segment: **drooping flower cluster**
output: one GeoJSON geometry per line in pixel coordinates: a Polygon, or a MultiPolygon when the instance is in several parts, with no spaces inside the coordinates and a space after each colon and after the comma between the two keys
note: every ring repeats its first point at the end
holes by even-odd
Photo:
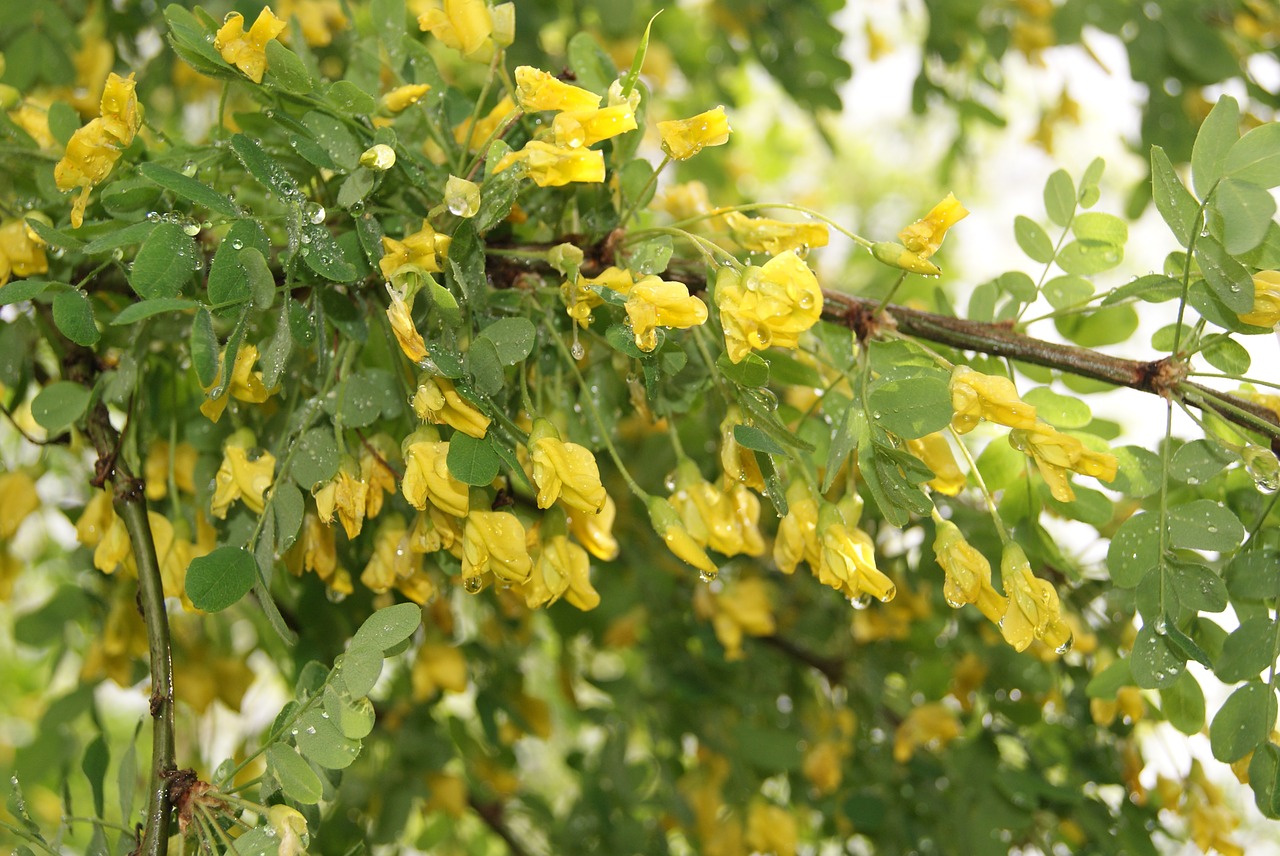
{"type": "Polygon", "coordinates": [[[798,347],[800,335],[811,328],[820,318],[823,306],[823,294],[815,276],[794,251],[789,250],[776,256],[760,267],[749,267],[740,273],[732,268],[724,268],[716,280],[715,297],[724,331],[727,352],[732,363],[741,362],[752,350],[764,350],[773,346],[792,348],[798,347]]]}

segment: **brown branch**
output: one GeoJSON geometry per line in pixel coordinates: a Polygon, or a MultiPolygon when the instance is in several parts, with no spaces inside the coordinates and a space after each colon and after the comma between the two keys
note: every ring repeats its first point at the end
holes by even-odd
{"type": "Polygon", "coordinates": [[[773,635],[756,637],[759,641],[776,649],[791,659],[810,667],[822,674],[832,686],[840,685],[844,678],[844,661],[826,658],[802,648],[784,637],[773,635]]]}
{"type": "Polygon", "coordinates": [[[503,808],[501,803],[495,802],[482,803],[470,794],[468,800],[469,805],[493,832],[503,840],[512,856],[528,856],[528,852],[514,836],[503,820],[503,808]]]}

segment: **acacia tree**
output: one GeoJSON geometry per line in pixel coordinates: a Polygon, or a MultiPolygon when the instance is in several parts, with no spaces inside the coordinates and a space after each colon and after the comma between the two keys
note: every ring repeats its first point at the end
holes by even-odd
{"type": "Polygon", "coordinates": [[[12,793],[0,828],[20,852],[358,853],[381,846],[451,852],[836,852],[855,838],[879,852],[1153,852],[1172,837],[1233,853],[1236,813],[1198,760],[1182,777],[1143,784],[1146,721],[1207,737],[1268,818],[1280,817],[1280,749],[1274,737],[1280,594],[1280,377],[1251,370],[1242,340],[1280,323],[1279,125],[1262,119],[1276,98],[1249,77],[1250,55],[1274,49],[1277,23],[1265,4],[1184,1],[1160,17],[1114,3],[933,4],[917,108],[952,104],[960,152],[973,121],[1000,122],[981,102],[1010,44],[1027,53],[1080,39],[1084,21],[1125,37],[1137,77],[1196,86],[1242,77],[1250,102],[1221,97],[1206,115],[1153,94],[1143,129],[1152,177],[1133,194],[1135,215],[1148,195],[1168,229],[1165,269],[1115,286],[1127,221],[1099,211],[1101,160],[1076,177],[1059,170],[1011,229],[1027,265],[975,287],[961,316],[935,256],[966,208],[951,194],[914,222],[869,235],[786,199],[741,199],[723,168],[733,117],[716,63],[758,61],[805,107],[836,107],[835,84],[849,75],[827,7],[738,1],[646,20],[650,10],[454,2],[299,0],[225,15],[172,4],[153,22],[135,8],[33,0],[0,30],[6,55],[0,149],[0,381],[7,424],[0,489],[0,579],[12,630],[3,666],[12,793]],[[1111,390],[1164,400],[1163,438],[1151,449],[1089,406],[1111,390]],[[691,118],[640,73],[658,48],[687,75],[691,118]],[[1139,310],[1166,318],[1143,361],[1106,352],[1136,334],[1139,310]],[[863,250],[829,278],[812,270],[834,230],[863,250]],[[1211,718],[1192,661],[1233,686],[1211,718]],[[147,697],[147,715],[121,712],[113,685],[147,697]],[[1079,532],[1109,544],[1104,563],[1083,557],[1079,532]],[[842,286],[851,272],[872,283],[871,297],[842,286]],[[1194,434],[1174,432],[1176,410],[1192,417],[1194,434]]]}

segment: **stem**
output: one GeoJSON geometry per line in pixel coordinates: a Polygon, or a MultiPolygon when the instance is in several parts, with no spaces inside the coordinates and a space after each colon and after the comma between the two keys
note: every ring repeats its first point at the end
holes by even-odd
{"type": "Polygon", "coordinates": [[[625,225],[638,210],[645,195],[656,182],[658,178],[665,168],[672,160],[671,155],[666,155],[658,167],[654,170],[646,183],[642,188],[619,221],[620,225],[625,225]]]}

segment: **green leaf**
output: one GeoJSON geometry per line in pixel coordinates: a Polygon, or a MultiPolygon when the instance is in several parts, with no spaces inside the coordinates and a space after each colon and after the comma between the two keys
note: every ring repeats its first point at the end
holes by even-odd
{"type": "Polygon", "coordinates": [[[195,301],[184,298],[155,298],[130,305],[120,312],[110,323],[113,326],[128,325],[164,312],[183,311],[194,308],[198,305],[195,301]]]}
{"type": "Polygon", "coordinates": [[[1030,276],[1020,271],[1009,271],[1001,275],[992,281],[997,288],[1023,303],[1031,303],[1037,295],[1037,286],[1030,276]]]}
{"type": "Polygon", "coordinates": [[[1051,262],[1054,257],[1054,249],[1052,241],[1042,227],[1034,221],[1027,217],[1019,215],[1015,218],[1014,225],[1015,238],[1018,245],[1027,256],[1033,261],[1044,264],[1051,262]]]}
{"type": "Polygon", "coordinates": [[[144,163],[137,168],[142,176],[179,197],[187,200],[212,212],[234,218],[242,215],[235,204],[223,194],[203,183],[182,173],[156,163],[144,163]]]}
{"type": "Polygon", "coordinates": [[[1059,169],[1049,176],[1044,189],[1044,201],[1046,212],[1052,222],[1064,228],[1070,224],[1075,213],[1076,205],[1076,192],[1072,181],[1069,175],[1065,170],[1059,169]]]}
{"type": "Polygon", "coordinates": [[[1193,485],[1206,482],[1225,471],[1228,466],[1239,461],[1239,457],[1216,441],[1201,438],[1185,444],[1177,449],[1170,462],[1170,477],[1193,485]]]}
{"type": "Polygon", "coordinates": [[[475,486],[484,486],[490,484],[498,474],[502,462],[488,439],[477,439],[461,432],[455,432],[450,440],[447,458],[447,466],[453,476],[464,483],[475,486]]]}
{"type": "Polygon", "coordinates": [[[629,258],[627,264],[628,268],[638,276],[644,276],[660,274],[666,270],[674,251],[673,239],[668,235],[661,235],[643,241],[635,245],[633,252],[629,258]]]}
{"type": "Polygon", "coordinates": [[[1280,817],[1280,748],[1269,742],[1255,750],[1248,769],[1249,783],[1254,792],[1255,803],[1264,816],[1273,819],[1280,817]]]}
{"type": "Polygon", "coordinates": [[[1129,340],[1138,327],[1139,319],[1136,311],[1130,305],[1114,305],[1100,308],[1092,313],[1082,313],[1060,316],[1055,319],[1055,327],[1064,336],[1081,346],[1091,348],[1117,344],[1129,340]]]}
{"type": "Polygon", "coordinates": [[[1191,160],[1194,188],[1201,199],[1207,198],[1222,174],[1227,153],[1239,137],[1239,109],[1236,100],[1230,96],[1225,95],[1220,97],[1201,125],[1194,143],[1191,160]]]}
{"type": "Polygon", "coordinates": [[[142,726],[142,720],[139,719],[118,766],[117,771],[117,787],[119,799],[120,817],[128,819],[132,817],[135,794],[137,786],[137,742],[142,726]]]}
{"type": "Polygon", "coordinates": [[[774,440],[766,433],[760,429],[753,426],[740,424],[734,426],[734,435],[737,442],[745,448],[769,454],[787,455],[786,449],[774,440]]]}
{"type": "Polygon", "coordinates": [[[279,161],[265,152],[259,143],[241,132],[232,136],[230,143],[230,147],[250,174],[268,189],[279,195],[282,199],[289,200],[298,197],[297,183],[279,161]]]}
{"type": "Polygon", "coordinates": [[[97,343],[100,337],[100,333],[95,323],[94,313],[91,301],[87,295],[77,289],[68,289],[55,295],[52,305],[54,324],[66,337],[77,344],[90,348],[97,343]]]}
{"type": "Polygon", "coordinates": [[[257,566],[253,555],[242,548],[234,546],[221,546],[206,555],[193,559],[188,568],[186,579],[186,593],[195,607],[206,612],[219,612],[236,603],[252,589],[257,579],[257,566]]]}
{"type": "Polygon", "coordinates": [[[1136,686],[1146,689],[1164,688],[1170,686],[1185,672],[1186,657],[1173,649],[1170,645],[1166,636],[1158,634],[1150,623],[1139,629],[1131,655],[1130,665],[1136,686]]]}
{"type": "Polygon", "coordinates": [[[1183,247],[1189,247],[1197,226],[1199,205],[1177,176],[1172,164],[1162,148],[1153,145],[1151,152],[1152,196],[1158,210],[1176,238],[1183,247]]]}
{"type": "Polygon", "coordinates": [[[1213,756],[1224,763],[1231,763],[1244,757],[1266,740],[1275,723],[1276,713],[1276,702],[1274,693],[1268,686],[1254,681],[1239,687],[1227,700],[1214,718],[1210,726],[1210,745],[1213,756]]]}
{"type": "Polygon", "coordinates": [[[376,34],[391,60],[391,67],[397,68],[401,65],[404,55],[404,43],[406,39],[406,7],[405,0],[374,0],[370,5],[370,12],[376,34]]]}
{"type": "Polygon", "coordinates": [[[849,455],[858,443],[860,437],[866,430],[865,418],[862,411],[862,407],[851,402],[845,406],[842,414],[835,421],[836,427],[831,437],[821,490],[825,493],[831,486],[849,455]]]}
{"type": "Polygon", "coordinates": [[[1234,599],[1253,600],[1263,600],[1280,597],[1280,575],[1274,571],[1280,564],[1280,552],[1269,549],[1254,549],[1237,555],[1227,566],[1224,576],[1228,591],[1234,599]]]}
{"type": "Polygon", "coordinates": [[[301,254],[308,267],[324,278],[334,282],[346,283],[357,279],[357,270],[345,257],[343,251],[324,224],[316,224],[308,222],[303,224],[301,254]]]}
{"type": "Polygon", "coordinates": [[[24,220],[28,228],[32,229],[44,242],[53,247],[75,252],[79,252],[83,250],[85,242],[63,231],[57,229],[35,218],[28,218],[24,220]]]}
{"type": "Polygon", "coordinates": [[[1175,682],[1161,690],[1162,712],[1171,725],[1183,734],[1191,735],[1198,734],[1204,726],[1205,718],[1205,701],[1203,692],[1198,682],[1190,672],[1184,672],[1175,682]]]}
{"type": "Polygon", "coordinates": [[[333,115],[317,111],[311,111],[303,116],[302,123],[311,133],[316,141],[338,167],[347,172],[355,170],[359,167],[359,159],[363,149],[344,123],[333,115]]]}
{"type": "Polygon", "coordinates": [[[381,654],[391,650],[410,638],[420,625],[422,618],[422,608],[415,603],[402,603],[378,610],[364,621],[351,640],[350,650],[365,648],[375,650],[381,654]]]}
{"type": "Polygon", "coordinates": [[[727,354],[723,353],[717,359],[716,365],[721,374],[732,382],[741,386],[751,388],[759,388],[764,386],[768,383],[770,376],[770,363],[755,353],[748,354],[740,363],[734,363],[729,359],[727,354]]]}
{"type": "Polygon", "coordinates": [[[489,340],[494,346],[500,362],[504,365],[513,365],[527,358],[533,350],[537,333],[535,326],[525,317],[501,319],[487,326],[480,332],[479,336],[489,340]]]}
{"type": "Polygon", "coordinates": [[[1092,420],[1092,414],[1088,404],[1080,398],[1062,395],[1046,387],[1037,387],[1030,390],[1022,396],[1023,400],[1037,408],[1037,416],[1054,427],[1062,429],[1084,429],[1092,420]]]}
{"type": "Polygon", "coordinates": [[[617,70],[609,56],[588,32],[578,32],[569,41],[567,48],[567,56],[570,66],[577,78],[577,85],[596,93],[603,93],[617,77],[617,70]]]}
{"type": "Polygon", "coordinates": [[[353,648],[339,657],[335,664],[335,669],[342,681],[343,686],[352,697],[359,698],[367,696],[376,683],[383,667],[383,652],[373,646],[353,648]]]}
{"type": "Polygon", "coordinates": [[[1147,274],[1109,292],[1102,302],[1104,306],[1135,297],[1146,302],[1159,303],[1177,298],[1181,293],[1181,282],[1170,277],[1154,274],[1147,274]]]}
{"type": "MultiPolygon", "coordinates": [[[[366,115],[377,111],[377,101],[353,82],[346,80],[340,80],[333,83],[326,92],[326,98],[339,112],[349,115],[366,115]]],[[[402,29],[404,25],[403,17],[399,25],[402,29]]]]}
{"type": "Polygon", "coordinates": [[[1235,178],[1270,189],[1280,184],[1280,123],[1271,122],[1257,127],[1246,133],[1228,149],[1224,167],[1224,177],[1235,178]]]}
{"type": "Polygon", "coordinates": [[[266,48],[267,68],[263,81],[264,85],[277,86],[294,95],[306,95],[312,91],[313,83],[305,66],[297,54],[275,39],[267,41],[266,48]]]}
{"type": "MultiPolygon", "coordinates": [[[[1123,248],[1110,243],[1088,240],[1076,240],[1068,243],[1062,247],[1057,256],[1057,263],[1066,273],[1081,276],[1091,276],[1112,269],[1123,260],[1123,248]]],[[[1086,216],[1108,216],[1095,213],[1086,216]]]]}
{"type": "Polygon", "coordinates": [[[903,439],[915,439],[945,428],[953,414],[948,378],[938,371],[903,377],[883,377],[872,383],[868,395],[868,403],[873,421],[879,426],[903,439]]]}
{"type": "Polygon", "coordinates": [[[488,301],[488,290],[485,271],[484,248],[473,225],[464,221],[455,232],[449,248],[448,263],[451,277],[473,312],[483,311],[488,301]]]}
{"type": "Polygon", "coordinates": [[[314,707],[302,717],[298,724],[298,732],[294,739],[303,757],[327,769],[344,769],[350,765],[359,754],[361,746],[360,741],[347,738],[330,719],[320,707],[314,707]]]}
{"type": "Polygon", "coordinates": [[[477,391],[483,395],[494,395],[502,389],[504,379],[502,363],[495,345],[490,339],[478,337],[472,342],[467,354],[467,369],[471,376],[477,391]]]}
{"type": "Polygon", "coordinates": [[[180,225],[173,223],[160,223],[150,234],[140,247],[129,274],[130,286],[143,299],[176,297],[192,276],[194,263],[197,259],[197,250],[194,240],[185,233],[180,225]]]}
{"type": "Polygon", "coordinates": [[[1222,217],[1222,242],[1226,253],[1236,256],[1249,252],[1260,245],[1266,237],[1276,210],[1276,201],[1268,190],[1236,178],[1226,178],[1219,183],[1211,201],[1211,208],[1222,217]]]}
{"type": "Polygon", "coordinates": [[[1105,169],[1105,162],[1103,158],[1097,157],[1089,164],[1081,178],[1078,193],[1079,204],[1085,208],[1091,208],[1098,200],[1100,196],[1099,183],[1105,169]]]}
{"type": "Polygon", "coordinates": [[[1240,375],[1246,374],[1251,364],[1251,356],[1246,348],[1229,336],[1220,334],[1212,334],[1201,339],[1201,354],[1208,363],[1227,374],[1240,375]]]}
{"type": "Polygon", "coordinates": [[[213,327],[212,316],[206,308],[200,307],[194,316],[189,341],[189,347],[192,365],[196,371],[197,378],[202,387],[210,387],[217,378],[218,368],[218,341],[213,327]]]}
{"type": "Polygon", "coordinates": [[[1133,684],[1132,674],[1129,659],[1118,659],[1093,676],[1085,687],[1086,697],[1108,700],[1114,700],[1119,689],[1133,684]]]}
{"type": "Polygon", "coordinates": [[[271,488],[271,504],[275,518],[276,534],[275,552],[282,553],[290,548],[295,541],[303,520],[305,505],[303,497],[296,485],[288,481],[280,481],[271,488]]]}
{"type": "Polygon", "coordinates": [[[1076,216],[1072,223],[1071,230],[1077,239],[1082,241],[1103,243],[1122,248],[1128,239],[1128,228],[1125,221],[1116,216],[1100,212],[1085,212],[1076,216]]]}
{"type": "Polygon", "coordinates": [[[1056,309],[1061,309],[1083,303],[1094,295],[1094,286],[1090,281],[1079,276],[1071,275],[1054,277],[1043,286],[1043,294],[1046,300],[1056,309]]]}
{"type": "Polygon", "coordinates": [[[282,791],[288,799],[306,805],[313,805],[319,802],[323,792],[323,788],[319,777],[306,761],[291,747],[283,743],[274,743],[266,749],[266,761],[269,771],[279,783],[282,791]]]}
{"type": "Polygon", "coordinates": [[[497,140],[490,146],[486,159],[486,178],[482,185],[480,210],[472,220],[476,232],[483,235],[508,217],[522,184],[520,170],[508,169],[492,175],[492,169],[506,152],[511,150],[503,141],[497,140]]]}
{"type": "Polygon", "coordinates": [[[1230,551],[1239,547],[1244,539],[1245,529],[1234,513],[1219,503],[1206,499],[1202,499],[1169,509],[1169,543],[1173,548],[1221,551],[1230,551]]]}
{"type": "Polygon", "coordinates": [[[1170,559],[1167,563],[1166,570],[1169,591],[1176,595],[1181,605],[1199,612],[1221,612],[1226,608],[1228,601],[1228,593],[1224,582],[1216,572],[1200,562],[1170,559]]]}
{"type": "Polygon", "coordinates": [[[145,221],[108,231],[84,245],[80,251],[87,255],[95,255],[111,251],[121,247],[141,243],[158,227],[156,223],[145,221]]]}
{"type": "Polygon", "coordinates": [[[316,427],[309,430],[300,437],[289,473],[304,491],[310,491],[318,484],[329,481],[336,474],[339,464],[339,454],[331,428],[316,427]]]}
{"type": "Polygon", "coordinates": [[[1163,466],[1161,457],[1147,449],[1132,444],[1112,449],[1118,461],[1119,468],[1116,481],[1112,486],[1115,490],[1135,498],[1150,496],[1159,491],[1161,486],[1163,466]]]}
{"type": "Polygon", "coordinates": [[[346,738],[361,740],[371,732],[376,723],[376,713],[372,703],[367,697],[353,697],[344,690],[339,690],[332,685],[325,688],[323,698],[324,710],[346,738]]]}
{"type": "Polygon", "coordinates": [[[58,381],[44,387],[31,402],[31,413],[36,422],[48,431],[51,437],[71,427],[84,413],[91,399],[91,391],[80,384],[66,381],[58,381]]]}
{"type": "Polygon", "coordinates": [[[1123,523],[1113,536],[1108,551],[1107,565],[1113,582],[1121,588],[1135,588],[1145,575],[1160,562],[1160,527],[1158,514],[1140,513],[1131,517],[1123,523]]]}
{"type": "Polygon", "coordinates": [[[1276,622],[1268,617],[1255,617],[1242,622],[1225,640],[1220,658],[1214,666],[1215,673],[1223,682],[1231,683],[1258,678],[1263,671],[1273,665],[1275,661],[1276,622]]]}
{"type": "Polygon", "coordinates": [[[90,784],[96,818],[104,818],[104,782],[109,762],[109,751],[104,735],[100,733],[87,745],[81,764],[81,768],[90,784]]]}

